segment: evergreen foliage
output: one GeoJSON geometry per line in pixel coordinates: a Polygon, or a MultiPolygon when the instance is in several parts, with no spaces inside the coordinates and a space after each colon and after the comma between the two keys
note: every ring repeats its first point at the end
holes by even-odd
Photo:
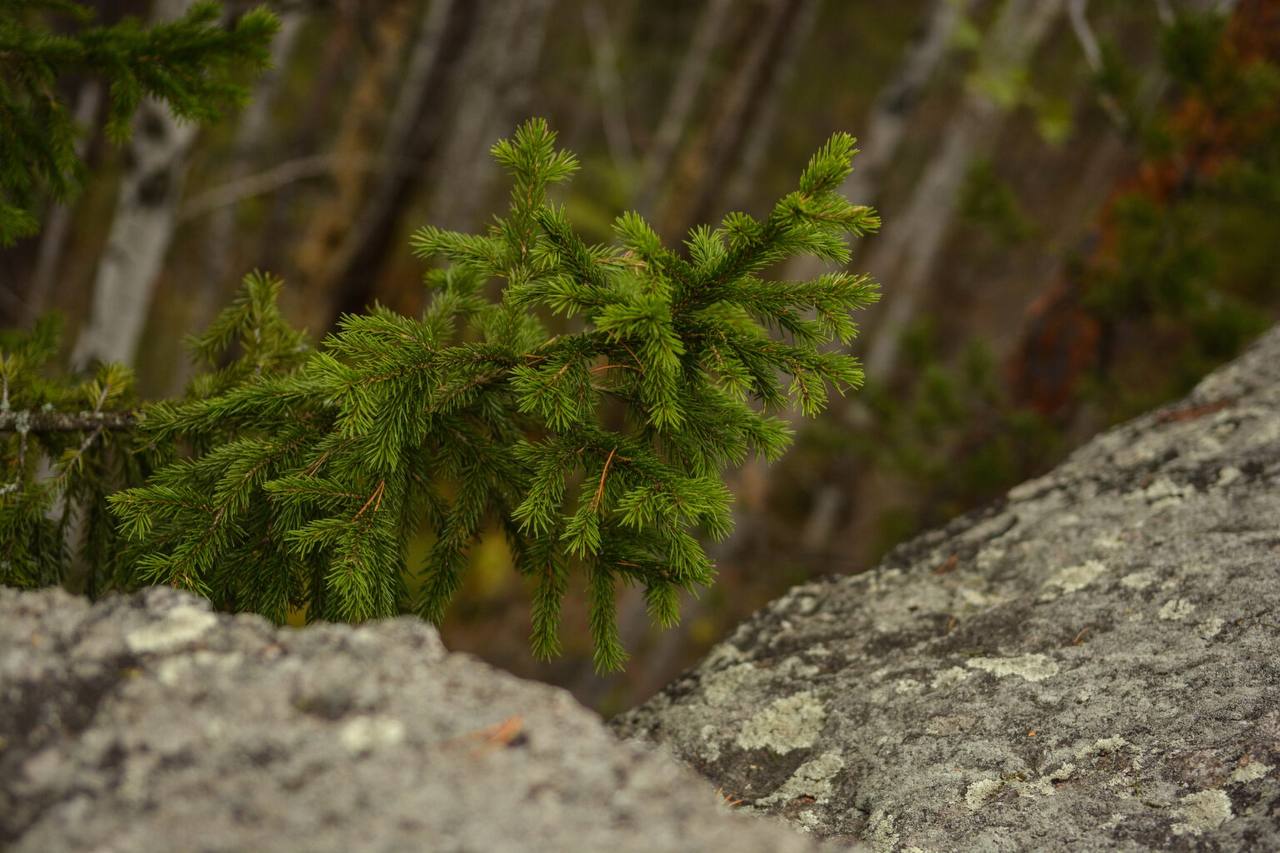
{"type": "Polygon", "coordinates": [[[38,231],[35,209],[43,193],[62,201],[78,190],[85,170],[75,149],[77,129],[59,92],[59,83],[72,74],[101,80],[110,91],[106,125],[108,136],[118,144],[128,138],[136,109],[144,96],[161,100],[181,119],[205,121],[216,117],[224,105],[240,102],[247,94],[242,82],[246,73],[263,69],[268,61],[268,45],[279,24],[271,13],[261,8],[242,15],[231,28],[223,27],[217,3],[199,2],[178,20],[146,26],[130,18],[109,26],[93,25],[91,9],[72,0],[8,0],[0,4],[0,246],[38,231]],[[50,26],[50,18],[60,19],[58,28],[50,26]]]}
{"type": "Polygon", "coordinates": [[[763,278],[774,265],[800,252],[843,265],[850,259],[845,234],[861,235],[879,224],[870,208],[850,204],[836,191],[850,170],[854,139],[838,134],[812,158],[799,183],[764,220],[730,213],[719,228],[693,229],[683,255],[664,247],[652,228],[634,212],[617,218],[618,245],[588,245],[546,193],[578,167],[543,121],[533,120],[492,151],[513,182],[509,211],[478,236],[424,227],[411,240],[416,255],[448,262],[426,276],[435,296],[420,319],[379,308],[349,317],[313,351],[274,307],[278,281],[250,275],[243,295],[193,346],[208,362],[234,351],[230,364],[199,379],[188,399],[149,406],[140,429],[149,447],[172,456],[145,484],[109,498],[134,546],[132,583],[167,584],[196,591],[224,609],[256,611],[278,621],[301,609],[308,619],[361,620],[411,610],[438,622],[461,581],[469,545],[492,523],[506,534],[516,568],[533,586],[532,646],[541,658],[557,654],[559,612],[573,570],[584,573],[597,668],[616,669],[625,659],[614,619],[616,585],[641,585],[653,620],[666,627],[678,619],[678,594],[711,584],[715,570],[695,534],[723,537],[730,529],[730,500],[721,472],[755,453],[776,459],[789,443],[789,429],[773,412],[792,402],[811,416],[824,408],[829,387],[857,386],[863,376],[855,359],[826,345],[855,336],[849,312],[876,299],[868,277],[839,272],[796,283],[763,278]],[[421,529],[433,539],[424,566],[404,567],[405,541],[421,529]],[[550,334],[547,315],[559,315],[574,332],[550,334]],[[486,284],[502,282],[500,299],[486,298],[486,284]]]}
{"type": "Polygon", "coordinates": [[[52,317],[41,320],[30,333],[0,332],[0,583],[27,588],[61,583],[91,595],[128,584],[123,544],[106,498],[114,490],[141,482],[148,462],[146,453],[135,453],[129,429],[134,419],[131,410],[136,405],[131,372],[119,365],[103,365],[86,381],[71,381],[50,375],[49,367],[58,353],[59,323],[52,317]]]}

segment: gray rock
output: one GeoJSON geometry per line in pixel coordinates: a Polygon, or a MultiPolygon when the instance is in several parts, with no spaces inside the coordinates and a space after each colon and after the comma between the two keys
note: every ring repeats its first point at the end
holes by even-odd
{"type": "Polygon", "coordinates": [[[1049,475],[1013,489],[1003,501],[902,546],[867,575],[831,578],[797,587],[749,620],[696,667],[651,701],[614,723],[623,735],[660,742],[753,810],[780,816],[821,837],[869,840],[878,850],[1280,850],[1280,334],[1277,329],[1237,362],[1206,379],[1188,399],[1099,436],[1049,475]]]}
{"type": "Polygon", "coordinates": [[[414,851],[808,851],[815,844],[785,826],[733,814],[712,787],[665,755],[621,743],[589,712],[561,690],[504,675],[466,656],[446,654],[433,630],[416,619],[282,631],[255,617],[214,615],[198,600],[165,588],[90,604],[57,591],[21,593],[0,588],[0,848],[9,851],[414,851]]]}

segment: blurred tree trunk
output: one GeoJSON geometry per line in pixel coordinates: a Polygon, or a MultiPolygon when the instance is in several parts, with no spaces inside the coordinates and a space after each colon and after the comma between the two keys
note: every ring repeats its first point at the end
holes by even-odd
{"type": "MultiPolygon", "coordinates": [[[[634,170],[635,152],[627,116],[627,98],[621,75],[615,30],[602,4],[596,0],[589,0],[584,4],[582,12],[592,58],[592,64],[606,144],[614,167],[630,179],[634,170]]],[[[623,32],[624,28],[618,27],[616,32],[623,32]]]]}
{"type": "Polygon", "coordinates": [[[702,88],[712,56],[724,36],[732,0],[707,0],[672,87],[670,95],[642,167],[635,203],[636,209],[647,217],[651,216],[661,192],[667,183],[677,148],[686,131],[693,107],[702,88]]]}
{"type": "MultiPolygon", "coordinates": [[[[241,115],[231,147],[230,163],[222,180],[229,186],[244,181],[261,160],[267,137],[273,132],[272,119],[279,91],[307,14],[300,11],[285,11],[280,14],[280,29],[271,46],[271,65],[255,85],[252,96],[241,115]]],[[[232,202],[214,209],[210,215],[205,238],[205,260],[202,285],[194,301],[189,328],[202,329],[216,311],[229,279],[237,276],[240,253],[236,251],[237,237],[236,220],[237,204],[232,202]]]]}
{"type": "Polygon", "coordinates": [[[743,209],[757,196],[756,185],[762,165],[776,134],[780,110],[787,88],[793,78],[801,47],[806,43],[820,15],[822,0],[805,0],[800,9],[796,23],[789,29],[776,60],[776,66],[760,99],[757,119],[746,139],[738,166],[734,171],[724,200],[730,209],[743,209]]]}
{"type": "Polygon", "coordinates": [[[552,0],[523,0],[511,3],[490,1],[451,4],[445,19],[440,51],[429,65],[428,83],[419,90],[419,114],[399,147],[394,161],[413,165],[383,183],[329,277],[333,299],[331,316],[362,310],[373,300],[381,273],[395,250],[403,211],[422,189],[424,177],[429,173],[434,181],[427,220],[442,227],[469,228],[484,208],[495,172],[488,148],[510,129],[528,99],[530,79],[536,68],[549,22],[552,0]]]}
{"type": "Polygon", "coordinates": [[[336,193],[311,212],[295,251],[296,264],[316,312],[308,317],[308,325],[329,320],[324,308],[332,293],[332,269],[342,256],[344,247],[352,232],[358,228],[369,193],[370,162],[383,147],[381,140],[387,128],[385,121],[389,93],[397,91],[402,69],[402,58],[411,33],[415,6],[407,0],[385,4],[371,24],[369,52],[342,113],[342,121],[332,148],[333,166],[330,176],[336,193]]]}
{"type": "MultiPolygon", "coordinates": [[[[75,210],[74,203],[54,203],[42,230],[35,266],[26,298],[26,321],[30,322],[45,312],[49,306],[59,272],[61,259],[69,238],[75,210]]],[[[73,118],[76,125],[86,129],[87,133],[78,139],[76,145],[77,156],[83,157],[94,133],[103,95],[102,86],[95,80],[83,84],[78,95],[73,118]]]]}
{"type": "MultiPolygon", "coordinates": [[[[357,43],[357,21],[359,13],[353,1],[335,3],[333,19],[310,89],[311,96],[303,109],[301,121],[284,147],[292,156],[318,156],[324,135],[331,125],[331,107],[344,75],[353,64],[353,53],[357,43]]],[[[262,267],[275,270],[290,268],[290,253],[296,249],[295,224],[289,220],[288,214],[296,197],[297,187],[285,185],[273,197],[270,212],[258,243],[257,256],[262,267]]],[[[326,175],[333,168],[330,164],[322,171],[326,175]]]]}
{"type": "MultiPolygon", "coordinates": [[[[855,159],[855,169],[840,191],[856,203],[870,203],[877,198],[883,177],[897,157],[909,123],[922,94],[944,59],[950,54],[956,27],[975,0],[935,0],[922,31],[908,48],[899,69],[877,97],[858,135],[862,149],[855,159]]],[[[717,558],[729,562],[761,546],[768,538],[768,501],[771,488],[770,466],[762,460],[752,458],[733,477],[735,524],[730,537],[717,546],[717,558]]],[[[837,486],[830,484],[820,486],[804,529],[798,532],[801,547],[814,552],[827,542],[842,505],[842,496],[837,486]]],[[[782,276],[791,280],[809,279],[821,273],[826,266],[813,258],[799,258],[788,264],[782,276]]],[[[801,428],[801,421],[792,411],[786,415],[794,428],[801,428]]]]}
{"type": "MultiPolygon", "coordinates": [[[[936,273],[936,266],[955,214],[962,185],[971,165],[994,147],[1012,104],[997,95],[1020,75],[1063,12],[1062,0],[1006,0],[979,49],[978,68],[969,80],[964,97],[940,134],[937,152],[925,167],[906,206],[887,221],[861,266],[876,276],[885,287],[884,310],[874,319],[865,366],[869,381],[888,383],[896,366],[902,333],[914,318],[936,273]]],[[[834,466],[817,492],[801,533],[801,541],[811,554],[828,549],[833,538],[864,502],[858,496],[876,489],[855,462],[834,466]]],[[[867,415],[856,403],[845,414],[855,424],[867,415]]],[[[896,128],[900,139],[906,128],[896,128]]]]}
{"type": "Polygon", "coordinates": [[[705,165],[694,191],[689,196],[692,202],[685,208],[674,212],[670,220],[677,224],[669,233],[682,237],[695,224],[714,221],[724,201],[726,189],[733,169],[741,157],[745,141],[755,129],[769,89],[780,70],[779,59],[785,55],[785,46],[815,0],[771,0],[765,19],[756,31],[740,64],[733,74],[724,97],[724,107],[716,121],[704,158],[705,165]]]}
{"type": "MultiPolygon", "coordinates": [[[[958,24],[975,4],[975,0],[934,0],[925,25],[911,45],[895,77],[879,93],[868,116],[856,133],[860,150],[854,161],[854,170],[841,187],[841,193],[856,204],[874,204],[879,196],[885,174],[896,160],[912,117],[925,89],[943,61],[950,53],[958,24]]],[[[798,258],[787,266],[786,278],[800,280],[819,274],[825,266],[813,258],[798,258]]]]}
{"type": "MultiPolygon", "coordinates": [[[[187,166],[187,155],[198,131],[192,122],[179,123],[166,106],[147,99],[139,108],[134,133],[127,147],[114,216],[93,286],[92,301],[88,323],[81,332],[71,357],[74,364],[83,365],[95,359],[133,364],[160,271],[173,236],[177,211],[187,166]]],[[[158,22],[183,16],[196,0],[156,0],[151,17],[158,22]]]]}
{"type": "Polygon", "coordinates": [[[530,80],[536,68],[547,32],[553,0],[520,0],[485,4],[479,35],[462,61],[462,79],[467,80],[467,90],[455,110],[445,146],[433,171],[435,180],[429,212],[429,222],[445,228],[464,229],[472,227],[485,204],[497,169],[489,153],[490,146],[511,130],[530,95],[530,80]]]}
{"type": "Polygon", "coordinates": [[[380,152],[380,169],[375,187],[354,225],[348,232],[327,275],[327,295],[332,301],[331,316],[361,310],[371,301],[377,275],[394,240],[396,224],[439,140],[442,108],[452,81],[451,67],[474,33],[474,10],[451,0],[432,0],[418,27],[380,152]]]}
{"type": "Polygon", "coordinates": [[[867,377],[875,381],[886,381],[896,367],[902,333],[914,317],[935,272],[936,264],[955,212],[962,184],[970,166],[993,147],[1009,109],[1000,94],[1025,66],[1063,11],[1061,0],[1007,0],[980,49],[979,65],[955,114],[939,137],[942,146],[926,167],[906,208],[887,220],[864,265],[886,285],[884,307],[874,326],[866,359],[867,377]]]}

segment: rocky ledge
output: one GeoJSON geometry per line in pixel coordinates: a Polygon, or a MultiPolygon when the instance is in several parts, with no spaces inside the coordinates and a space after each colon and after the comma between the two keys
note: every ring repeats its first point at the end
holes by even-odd
{"type": "Polygon", "coordinates": [[[614,723],[624,736],[661,743],[752,811],[778,816],[819,837],[868,840],[877,850],[1280,850],[1280,336],[1277,329],[1239,360],[1205,380],[1186,400],[1103,434],[1049,475],[1013,489],[1004,500],[896,549],[874,572],[801,585],[760,612],[656,698],[614,723]]]}
{"type": "Polygon", "coordinates": [[[633,743],[621,742],[563,691],[517,679],[442,648],[435,631],[417,620],[279,630],[257,617],[216,615],[195,599],[164,588],[90,604],[57,591],[0,591],[0,849],[18,851],[72,850],[801,851],[820,849],[796,827],[842,850],[865,844],[883,851],[1018,850],[1280,850],[1280,337],[1278,329],[1179,403],[1102,435],[1052,473],[1015,489],[1001,502],[901,547],[873,572],[799,586],[748,621],[696,668],[613,725],[633,743]],[[671,759],[668,752],[712,780],[710,785],[671,759]],[[793,826],[743,815],[776,815],[793,826]]]}
{"type": "Polygon", "coordinates": [[[815,845],[785,826],[733,814],[713,787],[667,757],[621,743],[563,690],[515,679],[468,657],[445,653],[434,630],[417,620],[395,620],[355,628],[337,625],[281,630],[256,617],[214,615],[198,600],[164,588],[90,604],[57,591],[21,593],[0,588],[0,849],[7,851],[379,851],[807,851],[815,845]]]}

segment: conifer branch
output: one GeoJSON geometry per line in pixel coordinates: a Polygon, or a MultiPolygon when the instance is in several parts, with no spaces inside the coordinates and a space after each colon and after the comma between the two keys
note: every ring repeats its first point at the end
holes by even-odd
{"type": "MultiPolygon", "coordinates": [[[[857,329],[847,315],[875,299],[873,282],[840,272],[801,282],[766,281],[764,271],[798,253],[844,263],[847,237],[875,228],[874,215],[835,192],[848,173],[853,139],[839,134],[816,154],[793,192],[761,222],[740,213],[690,233],[686,258],[663,246],[651,226],[634,213],[618,217],[616,246],[588,244],[546,193],[578,166],[543,122],[534,119],[492,150],[513,181],[509,211],[480,236],[423,228],[411,239],[415,254],[447,263],[427,276],[436,292],[421,318],[381,309],[343,317],[337,330],[314,348],[278,312],[279,280],[257,273],[190,348],[209,369],[194,380],[188,398],[123,411],[131,378],[117,367],[56,400],[91,400],[100,412],[45,412],[25,385],[0,417],[0,433],[28,472],[26,439],[43,447],[53,435],[68,478],[95,476],[129,428],[158,467],[95,499],[109,504],[128,543],[111,581],[123,587],[158,582],[195,590],[224,609],[257,611],[279,621],[300,610],[310,619],[358,620],[395,615],[407,607],[438,623],[463,580],[472,546],[495,521],[510,543],[514,568],[533,582],[531,646],[542,659],[559,653],[559,615],[571,572],[587,577],[588,622],[598,669],[615,669],[626,660],[616,619],[616,582],[640,585],[654,623],[670,627],[679,619],[679,593],[711,584],[715,570],[698,537],[724,538],[732,525],[723,471],[754,453],[776,459],[791,439],[784,422],[761,411],[792,404],[816,415],[830,394],[861,383],[858,361],[827,344],[850,340],[857,329]],[[405,565],[405,542],[421,528],[434,539],[421,565],[405,565]],[[540,316],[546,309],[570,322],[555,335],[540,316]],[[496,302],[482,295],[493,279],[506,285],[496,302]],[[417,597],[410,602],[406,578],[416,574],[417,597]]],[[[58,349],[45,339],[0,357],[0,380],[31,379],[34,367],[58,349]]],[[[20,475],[12,491],[23,496],[21,521],[8,524],[34,542],[49,498],[20,475]]],[[[58,569],[24,569],[24,584],[58,569]]],[[[18,504],[0,494],[0,520],[18,504]]],[[[61,555],[41,555],[54,568],[61,555]]]]}

